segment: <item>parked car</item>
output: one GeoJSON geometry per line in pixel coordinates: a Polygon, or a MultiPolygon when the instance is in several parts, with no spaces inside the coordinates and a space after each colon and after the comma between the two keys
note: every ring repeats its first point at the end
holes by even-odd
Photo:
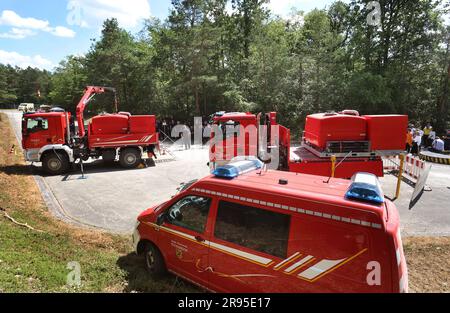
{"type": "Polygon", "coordinates": [[[262,163],[257,160],[248,160],[233,163],[217,168],[212,175],[195,182],[191,182],[169,201],[145,211],[139,216],[133,238],[136,252],[145,257],[145,265],[152,276],[157,277],[164,274],[167,270],[210,291],[239,293],[280,292],[408,292],[407,268],[400,233],[398,212],[393,203],[385,198],[375,174],[359,173],[349,180],[262,169],[262,163]]]}

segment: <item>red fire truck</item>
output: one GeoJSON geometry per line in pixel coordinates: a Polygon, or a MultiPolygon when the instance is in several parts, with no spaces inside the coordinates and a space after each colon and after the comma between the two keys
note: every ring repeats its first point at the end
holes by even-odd
{"type": "Polygon", "coordinates": [[[408,292],[407,268],[400,233],[398,212],[394,204],[385,198],[375,175],[366,173],[358,173],[348,180],[265,169],[259,160],[235,162],[217,168],[212,175],[185,185],[181,192],[165,203],[147,210],[139,216],[133,237],[136,253],[145,256],[145,265],[153,276],[162,275],[167,270],[210,291],[239,293],[282,292],[408,292]]]}
{"type": "Polygon", "coordinates": [[[404,150],[408,117],[404,115],[372,115],[360,116],[357,111],[347,110],[339,113],[322,113],[309,115],[306,119],[305,129],[300,147],[291,147],[291,137],[290,130],[277,123],[277,113],[273,112],[263,115],[257,115],[250,113],[229,113],[221,112],[214,114],[210,150],[210,165],[212,169],[216,167],[227,163],[235,157],[240,156],[256,156],[261,154],[261,145],[264,153],[274,151],[278,157],[278,169],[292,172],[346,178],[350,178],[354,173],[362,171],[372,173],[380,177],[384,176],[381,156],[397,155],[404,150]]]}
{"type": "Polygon", "coordinates": [[[22,144],[26,160],[33,162],[42,162],[43,169],[50,174],[61,174],[68,170],[70,165],[79,159],[87,161],[90,157],[97,158],[101,157],[105,162],[112,162],[119,156],[120,164],[126,168],[133,168],[141,164],[143,152],[148,152],[151,156],[158,143],[158,135],[156,131],[156,117],[152,115],[142,116],[133,116],[129,113],[123,112],[101,115],[93,117],[86,130],[83,115],[86,106],[93,98],[97,94],[108,92],[115,92],[114,88],[86,86],[85,92],[76,109],[76,115],[78,127],[75,131],[75,123],[71,123],[71,113],[56,109],[49,112],[39,112],[24,114],[22,122],[22,144]]]}

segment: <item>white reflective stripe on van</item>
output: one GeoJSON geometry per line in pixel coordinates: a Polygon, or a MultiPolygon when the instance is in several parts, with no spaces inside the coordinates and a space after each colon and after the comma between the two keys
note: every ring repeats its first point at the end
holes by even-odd
{"type": "Polygon", "coordinates": [[[305,270],[298,275],[299,277],[311,280],[317,277],[335,266],[347,259],[341,259],[339,260],[323,260],[305,270]]]}
{"type": "Polygon", "coordinates": [[[372,223],[367,221],[334,215],[329,214],[317,211],[305,210],[301,208],[290,207],[286,205],[283,205],[250,198],[240,197],[229,194],[222,193],[210,191],[204,189],[194,188],[193,191],[202,193],[211,194],[215,195],[216,194],[225,198],[233,199],[238,200],[252,204],[258,204],[269,207],[273,207],[278,208],[282,210],[301,213],[306,215],[329,219],[346,223],[372,228],[378,229],[382,229],[382,225],[378,223],[372,223]]]}
{"type": "Polygon", "coordinates": [[[309,261],[314,257],[310,255],[309,255],[299,261],[295,263],[286,269],[285,268],[285,272],[290,273],[294,271],[299,267],[305,263],[309,261]]]}
{"type": "Polygon", "coordinates": [[[241,257],[264,265],[269,265],[274,260],[259,256],[249,253],[236,249],[223,245],[213,242],[204,241],[206,242],[205,243],[210,245],[212,248],[216,248],[218,250],[224,251],[241,257]]]}
{"type": "Polygon", "coordinates": [[[251,261],[258,263],[262,265],[269,265],[274,260],[267,258],[263,257],[236,249],[217,243],[209,241],[205,241],[201,243],[196,240],[194,236],[169,228],[155,225],[161,229],[168,232],[179,236],[195,242],[209,246],[214,249],[240,257],[245,259],[251,261]]]}
{"type": "Polygon", "coordinates": [[[396,256],[397,264],[399,267],[401,263],[401,259],[400,250],[398,247],[396,250],[396,256]]]}
{"type": "Polygon", "coordinates": [[[286,259],[274,266],[274,269],[277,269],[281,267],[287,263],[289,262],[300,254],[301,253],[297,252],[295,253],[288,258],[286,259]]]}

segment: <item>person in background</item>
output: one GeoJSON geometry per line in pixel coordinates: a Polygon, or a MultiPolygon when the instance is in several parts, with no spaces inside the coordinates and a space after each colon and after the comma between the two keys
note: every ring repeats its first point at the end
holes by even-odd
{"type": "Polygon", "coordinates": [[[421,130],[420,126],[416,128],[416,132],[419,132],[420,137],[422,138],[422,137],[424,133],[422,129],[421,130]]]}
{"type": "Polygon", "coordinates": [[[433,129],[430,123],[427,123],[427,124],[423,130],[422,143],[422,145],[426,148],[428,148],[430,145],[431,144],[429,138],[430,133],[432,130],[433,129]]]}
{"type": "Polygon", "coordinates": [[[444,151],[444,146],[445,146],[444,142],[440,137],[436,137],[432,144],[432,148],[429,150],[432,152],[439,153],[443,153],[444,151]]]}
{"type": "Polygon", "coordinates": [[[433,146],[432,145],[432,144],[436,138],[436,132],[433,130],[431,130],[428,138],[429,142],[429,147],[433,146]]]}
{"type": "Polygon", "coordinates": [[[408,154],[412,152],[411,151],[413,143],[413,136],[410,128],[408,128],[406,134],[406,151],[408,154]]]}
{"type": "Polygon", "coordinates": [[[415,155],[419,154],[421,143],[421,138],[419,130],[418,132],[417,130],[413,136],[413,143],[411,151],[412,154],[415,155]]]}

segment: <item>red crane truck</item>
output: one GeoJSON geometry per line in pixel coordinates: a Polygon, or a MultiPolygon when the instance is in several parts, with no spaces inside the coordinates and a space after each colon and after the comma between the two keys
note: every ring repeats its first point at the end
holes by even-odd
{"type": "Polygon", "coordinates": [[[264,115],[248,113],[231,113],[219,112],[214,115],[210,149],[210,165],[212,169],[225,164],[237,156],[260,156],[262,144],[264,153],[275,149],[278,154],[278,169],[293,172],[350,179],[356,172],[367,172],[382,177],[383,171],[382,156],[396,155],[404,150],[408,117],[404,115],[372,115],[360,116],[357,111],[346,110],[339,113],[322,113],[309,115],[306,120],[301,146],[297,147],[291,147],[291,137],[290,130],[278,124],[276,112],[271,112],[264,115]]]}
{"type": "Polygon", "coordinates": [[[106,162],[115,161],[118,155],[121,166],[125,168],[133,168],[141,164],[143,152],[153,155],[154,150],[158,145],[158,134],[156,130],[156,119],[155,115],[134,116],[126,112],[100,115],[93,117],[86,130],[83,113],[85,108],[95,95],[107,92],[115,92],[114,88],[88,86],[76,109],[77,129],[75,123],[71,123],[71,114],[62,110],[54,110],[50,112],[36,112],[23,115],[22,126],[22,144],[26,160],[32,162],[41,162],[45,171],[53,175],[61,174],[67,171],[71,165],[78,159],[86,161],[90,158],[101,158],[106,162]]]}

